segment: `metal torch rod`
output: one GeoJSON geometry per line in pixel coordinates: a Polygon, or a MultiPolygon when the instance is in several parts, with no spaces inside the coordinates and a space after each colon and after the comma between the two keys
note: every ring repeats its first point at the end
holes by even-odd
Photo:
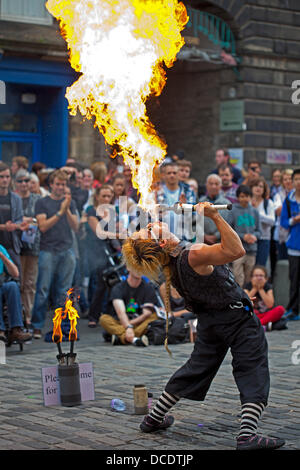
{"type": "MultiPolygon", "coordinates": [[[[157,204],[156,207],[158,211],[166,212],[167,211],[171,211],[176,213],[180,213],[184,210],[190,211],[196,211],[196,205],[176,202],[173,206],[168,206],[165,204],[157,204]]],[[[218,210],[232,210],[232,204],[227,204],[223,205],[213,205],[214,208],[218,210]]]]}
{"type": "MultiPolygon", "coordinates": [[[[185,204],[179,203],[177,207],[179,208],[180,206],[181,210],[182,210],[186,209],[194,211],[196,210],[196,205],[189,204],[185,204]]],[[[224,205],[213,205],[214,208],[218,210],[231,210],[232,208],[232,204],[226,204],[224,205]]]]}
{"type": "Polygon", "coordinates": [[[57,347],[59,355],[58,353],[57,358],[57,359],[60,364],[64,363],[65,356],[66,356],[62,351],[60,342],[56,342],[57,347]]]}
{"type": "Polygon", "coordinates": [[[67,355],[67,361],[68,365],[71,365],[75,363],[76,356],[77,356],[75,352],[74,354],[74,340],[71,339],[70,342],[70,351],[67,355]]]}

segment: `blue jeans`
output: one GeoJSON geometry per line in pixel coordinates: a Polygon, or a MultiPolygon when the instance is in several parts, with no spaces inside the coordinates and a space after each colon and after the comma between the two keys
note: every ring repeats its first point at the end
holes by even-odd
{"type": "Polygon", "coordinates": [[[0,331],[5,331],[6,329],[3,317],[3,300],[5,300],[7,306],[8,320],[8,325],[10,329],[16,327],[23,327],[24,325],[22,317],[22,307],[20,291],[19,285],[14,281],[8,281],[3,284],[0,288],[0,331]]]}
{"type": "Polygon", "coordinates": [[[257,245],[256,264],[256,265],[265,266],[266,266],[267,261],[270,253],[270,240],[258,240],[257,245]]]}
{"type": "Polygon", "coordinates": [[[72,287],[72,283],[75,270],[76,262],[75,256],[73,250],[70,249],[65,251],[56,253],[45,251],[40,251],[38,266],[38,275],[36,292],[32,315],[31,323],[35,329],[42,329],[44,325],[48,306],[50,290],[52,283],[54,283],[54,300],[56,308],[63,307],[67,291],[72,287]]]}

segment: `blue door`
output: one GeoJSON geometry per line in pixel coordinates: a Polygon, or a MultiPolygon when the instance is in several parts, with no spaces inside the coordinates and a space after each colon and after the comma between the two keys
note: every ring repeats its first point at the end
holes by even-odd
{"type": "Polygon", "coordinates": [[[5,57],[0,62],[0,81],[5,84],[5,103],[0,105],[0,159],[10,165],[12,156],[26,156],[31,164],[37,161],[41,161],[51,168],[56,168],[64,164],[68,155],[68,135],[69,117],[67,101],[65,97],[66,87],[71,85],[78,77],[71,68],[69,64],[17,58],[5,57]]]}

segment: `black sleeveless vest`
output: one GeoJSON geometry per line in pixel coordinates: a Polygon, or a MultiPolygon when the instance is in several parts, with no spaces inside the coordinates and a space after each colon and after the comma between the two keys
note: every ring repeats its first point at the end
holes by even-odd
{"type": "Polygon", "coordinates": [[[248,305],[252,303],[247,295],[235,280],[231,271],[227,265],[215,266],[213,272],[209,275],[201,275],[195,272],[190,266],[188,262],[189,249],[185,249],[175,258],[171,258],[172,284],[180,294],[185,299],[186,307],[196,314],[203,312],[228,310],[229,305],[244,300],[248,305]]]}

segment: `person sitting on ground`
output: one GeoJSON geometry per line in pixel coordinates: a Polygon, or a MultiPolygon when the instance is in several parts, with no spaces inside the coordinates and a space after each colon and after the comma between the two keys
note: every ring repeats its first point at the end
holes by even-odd
{"type": "Polygon", "coordinates": [[[155,290],[151,284],[146,282],[141,276],[130,270],[126,280],[120,282],[113,287],[111,291],[108,306],[108,313],[101,316],[100,320],[100,324],[111,337],[111,341],[113,345],[125,344],[132,344],[136,346],[148,346],[148,339],[145,334],[149,323],[158,319],[157,315],[154,307],[159,305],[157,296],[155,290]]]}
{"type": "MultiPolygon", "coordinates": [[[[193,312],[190,311],[186,308],[184,299],[172,285],[170,287],[170,301],[171,315],[175,317],[179,316],[185,318],[186,320],[195,319],[196,317],[193,312]]],[[[166,284],[165,282],[160,286],[159,291],[165,305],[166,291],[166,284]]]]}
{"type": "Polygon", "coordinates": [[[268,274],[267,270],[264,266],[256,265],[251,272],[251,281],[245,285],[245,291],[252,300],[254,305],[254,312],[260,320],[261,324],[265,327],[267,331],[271,331],[273,325],[276,330],[276,324],[281,319],[285,312],[285,308],[282,306],[278,306],[274,307],[274,298],[272,286],[268,281],[268,274]]]}
{"type": "Polygon", "coordinates": [[[5,331],[6,331],[5,323],[3,317],[3,299],[5,299],[7,307],[8,321],[9,330],[8,337],[8,342],[10,343],[14,341],[21,343],[31,339],[31,334],[22,330],[24,326],[22,315],[22,307],[20,290],[17,282],[11,278],[19,278],[19,271],[17,267],[13,262],[9,254],[3,245],[0,245],[0,340],[7,342],[5,331]]]}

